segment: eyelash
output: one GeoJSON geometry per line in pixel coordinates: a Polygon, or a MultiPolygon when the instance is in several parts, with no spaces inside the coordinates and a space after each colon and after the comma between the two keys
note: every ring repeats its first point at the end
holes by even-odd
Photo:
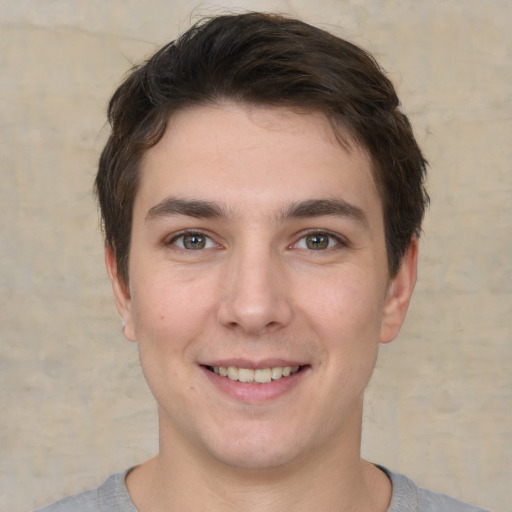
{"type": "MultiPolygon", "coordinates": [[[[338,234],[323,230],[312,230],[302,234],[297,241],[288,247],[292,248],[308,250],[316,252],[320,252],[337,248],[338,247],[348,247],[350,244],[346,239],[338,234]],[[307,240],[305,243],[307,247],[299,247],[300,242],[312,236],[324,237],[328,238],[327,247],[321,248],[312,248],[307,246],[307,240]]],[[[172,238],[165,242],[165,246],[174,246],[181,250],[189,252],[197,251],[219,247],[208,234],[198,230],[184,230],[173,235],[172,238]],[[194,249],[185,247],[183,241],[181,246],[177,244],[177,241],[188,236],[195,236],[205,239],[205,247],[201,247],[194,249]]]]}
{"type": "Polygon", "coordinates": [[[169,246],[174,246],[181,250],[189,252],[193,252],[195,250],[201,250],[214,248],[220,246],[213,241],[212,237],[203,232],[196,230],[185,230],[174,234],[169,240],[165,241],[164,245],[169,246]],[[183,246],[180,247],[177,243],[178,240],[183,239],[188,236],[195,236],[206,239],[206,244],[210,243],[212,247],[203,247],[196,249],[190,249],[183,246]]]}
{"type": "Polygon", "coordinates": [[[300,249],[310,250],[311,251],[320,252],[343,247],[349,247],[349,243],[347,239],[338,234],[323,230],[312,230],[302,234],[298,241],[293,244],[292,243],[292,247],[300,249]],[[301,241],[306,239],[311,236],[328,237],[329,241],[328,242],[329,246],[325,248],[321,249],[313,249],[309,247],[298,247],[298,245],[301,241]],[[331,241],[335,242],[331,246],[331,241]]]}

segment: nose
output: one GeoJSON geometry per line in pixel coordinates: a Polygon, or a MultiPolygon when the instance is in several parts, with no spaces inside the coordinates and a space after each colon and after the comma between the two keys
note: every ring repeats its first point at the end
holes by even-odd
{"type": "Polygon", "coordinates": [[[290,297],[290,289],[284,266],[277,255],[273,255],[270,249],[264,247],[256,248],[249,250],[239,250],[228,259],[223,276],[222,295],[218,309],[218,319],[221,324],[232,329],[238,329],[248,334],[257,336],[277,330],[289,324],[293,316],[293,312],[290,297]]]}

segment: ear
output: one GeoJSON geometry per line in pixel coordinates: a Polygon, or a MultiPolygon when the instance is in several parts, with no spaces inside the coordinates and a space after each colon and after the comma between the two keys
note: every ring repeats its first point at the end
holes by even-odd
{"type": "Polygon", "coordinates": [[[418,239],[414,236],[402,260],[401,265],[396,275],[389,284],[386,296],[382,321],[380,339],[381,343],[388,343],[394,340],[398,334],[405,318],[416,281],[417,273],[418,247],[418,239]]]}
{"type": "Polygon", "coordinates": [[[115,252],[112,247],[108,246],[105,249],[105,262],[107,270],[112,286],[115,300],[118,311],[121,317],[123,335],[130,341],[136,341],[135,333],[132,310],[132,305],[130,292],[128,287],[119,276],[115,252]]]}

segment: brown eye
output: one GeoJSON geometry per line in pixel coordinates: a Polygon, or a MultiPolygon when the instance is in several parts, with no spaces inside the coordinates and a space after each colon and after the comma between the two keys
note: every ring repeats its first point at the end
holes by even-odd
{"type": "Polygon", "coordinates": [[[313,234],[311,235],[307,235],[305,238],[306,245],[308,249],[317,250],[321,250],[329,248],[330,237],[325,234],[313,234]]]}

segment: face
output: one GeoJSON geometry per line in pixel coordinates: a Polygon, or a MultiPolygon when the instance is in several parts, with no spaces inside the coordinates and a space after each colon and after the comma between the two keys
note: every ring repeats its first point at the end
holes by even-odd
{"type": "Polygon", "coordinates": [[[327,120],[320,114],[295,113],[285,109],[225,104],[213,107],[194,107],[174,115],[162,140],[145,155],[141,170],[141,182],[134,206],[128,287],[118,279],[114,256],[107,250],[107,264],[127,337],[138,343],[143,371],[158,404],[162,447],[178,443],[199,458],[215,460],[234,467],[258,469],[300,463],[351,447],[358,457],[362,395],[373,371],[379,344],[394,339],[404,318],[415,278],[416,244],[412,244],[395,279],[389,280],[381,203],[366,153],[354,144],[347,152],[336,141],[327,120]]]}

